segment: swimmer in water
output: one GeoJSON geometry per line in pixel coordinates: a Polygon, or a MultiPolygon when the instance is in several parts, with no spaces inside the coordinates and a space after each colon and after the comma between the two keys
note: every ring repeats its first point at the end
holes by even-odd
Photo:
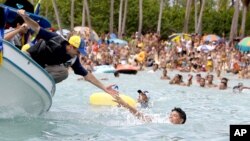
{"type": "Polygon", "coordinates": [[[137,100],[140,105],[141,108],[148,108],[148,104],[149,100],[148,96],[145,94],[149,92],[147,91],[141,92],[143,91],[139,90],[137,91],[139,94],[139,96],[137,100]]]}
{"type": "Polygon", "coordinates": [[[241,91],[245,89],[250,89],[250,87],[247,87],[242,84],[244,83],[238,83],[238,85],[233,87],[233,91],[235,94],[238,90],[239,93],[243,92],[241,91]]]}
{"type": "Polygon", "coordinates": [[[243,87],[243,83],[237,83],[239,84],[233,87],[233,92],[235,93],[238,92],[236,91],[241,92],[241,88],[243,87]]]}
{"type": "MultiPolygon", "coordinates": [[[[125,108],[126,108],[136,117],[141,120],[145,122],[152,122],[153,118],[154,117],[144,115],[144,114],[140,112],[135,108],[133,107],[128,104],[118,96],[114,96],[115,100],[113,101],[117,102],[117,103],[125,108]]],[[[180,108],[173,108],[171,111],[170,116],[169,114],[168,120],[173,124],[184,124],[186,121],[186,113],[180,108]]]]}

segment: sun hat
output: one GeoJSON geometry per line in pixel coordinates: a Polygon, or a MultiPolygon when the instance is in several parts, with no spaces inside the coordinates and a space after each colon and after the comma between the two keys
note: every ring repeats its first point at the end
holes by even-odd
{"type": "Polygon", "coordinates": [[[81,39],[81,37],[76,35],[72,35],[74,36],[71,36],[68,42],[70,42],[68,43],[72,45],[77,48],[78,48],[79,52],[84,55],[88,55],[87,54],[85,47],[85,43],[83,39],[81,39]]]}

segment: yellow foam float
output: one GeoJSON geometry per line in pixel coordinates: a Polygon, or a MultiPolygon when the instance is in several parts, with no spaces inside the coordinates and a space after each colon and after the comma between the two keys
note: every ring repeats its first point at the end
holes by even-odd
{"type": "MultiPolygon", "coordinates": [[[[98,93],[93,93],[90,97],[90,104],[100,106],[115,106],[119,105],[117,103],[113,101],[114,99],[112,96],[104,92],[96,92],[98,93]]],[[[134,107],[136,106],[136,101],[132,98],[128,96],[123,94],[119,94],[120,97],[131,106],[134,107]]]]}

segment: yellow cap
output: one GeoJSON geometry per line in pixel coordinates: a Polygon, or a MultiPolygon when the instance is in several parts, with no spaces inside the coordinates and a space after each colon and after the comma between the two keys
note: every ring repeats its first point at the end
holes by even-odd
{"type": "Polygon", "coordinates": [[[78,48],[78,49],[80,52],[81,53],[84,55],[86,55],[87,54],[85,50],[85,43],[81,38],[80,36],[74,35],[72,36],[71,36],[68,42],[70,42],[68,43],[72,45],[77,48],[78,48]]]}
{"type": "Polygon", "coordinates": [[[69,42],[70,44],[77,48],[79,48],[81,41],[81,40],[80,36],[79,36],[74,35],[70,37],[69,42]]]}

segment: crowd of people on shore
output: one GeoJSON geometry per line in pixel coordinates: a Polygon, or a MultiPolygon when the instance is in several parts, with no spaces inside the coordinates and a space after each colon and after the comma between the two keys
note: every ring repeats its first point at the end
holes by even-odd
{"type": "Polygon", "coordinates": [[[171,79],[167,74],[168,71],[179,71],[179,73],[168,82],[171,84],[183,85],[188,86],[192,85],[192,75],[188,76],[187,83],[184,83],[182,75],[185,73],[195,74],[196,82],[202,87],[218,87],[220,90],[227,89],[229,79],[224,76],[227,72],[238,76],[239,79],[250,79],[250,54],[240,51],[236,48],[237,40],[229,44],[223,36],[217,40],[208,41],[203,38],[205,36],[200,36],[196,34],[190,36],[189,40],[181,37],[178,42],[169,40],[161,40],[160,36],[154,33],[149,33],[138,37],[136,32],[131,37],[127,45],[122,45],[115,43],[109,41],[109,34],[102,34],[99,41],[94,41],[86,40],[88,56],[82,57],[82,64],[90,71],[94,71],[94,66],[99,65],[106,65],[129,64],[137,67],[141,70],[146,70],[148,66],[153,68],[149,72],[162,71],[161,79],[171,79]],[[213,84],[213,79],[218,79],[221,84],[213,84]],[[202,48],[202,46],[209,46],[213,49],[202,48]],[[208,75],[202,76],[205,72],[208,75]]]}
{"type": "MultiPolygon", "coordinates": [[[[129,36],[128,44],[122,44],[110,42],[110,33],[105,34],[101,34],[99,40],[91,40],[89,34],[89,33],[82,34],[73,30],[72,32],[65,36],[64,36],[67,40],[73,35],[78,35],[85,39],[85,44],[86,56],[82,56],[80,59],[81,64],[85,67],[87,71],[92,72],[94,71],[94,66],[105,65],[112,65],[115,67],[119,64],[129,64],[138,67],[139,70],[144,70],[148,67],[152,67],[151,73],[160,70],[163,72],[161,79],[171,79],[167,74],[168,71],[176,70],[180,72],[180,73],[170,80],[170,84],[184,85],[191,86],[192,77],[190,75],[186,84],[183,82],[182,73],[188,73],[197,74],[199,77],[202,72],[207,72],[208,75],[199,78],[197,82],[202,87],[211,87],[209,83],[212,83],[213,79],[217,78],[221,79],[221,89],[226,89],[228,80],[227,78],[222,79],[224,73],[231,73],[237,75],[239,79],[250,79],[250,53],[244,53],[240,51],[235,47],[237,42],[236,41],[229,43],[226,41],[225,37],[218,38],[217,40],[204,40],[204,36],[196,34],[189,35],[189,38],[185,38],[180,34],[179,40],[175,41],[167,40],[162,40],[158,34],[154,33],[149,33],[139,36],[136,31],[130,38],[129,36]],[[203,84],[204,78],[207,83],[203,84]],[[210,49],[205,47],[210,45],[210,49]]],[[[19,48],[24,49],[31,41],[26,34],[29,30],[27,23],[16,23],[15,26],[5,30],[5,39],[11,42],[19,48]]],[[[213,85],[213,87],[220,86],[218,85],[213,85]]]]}

